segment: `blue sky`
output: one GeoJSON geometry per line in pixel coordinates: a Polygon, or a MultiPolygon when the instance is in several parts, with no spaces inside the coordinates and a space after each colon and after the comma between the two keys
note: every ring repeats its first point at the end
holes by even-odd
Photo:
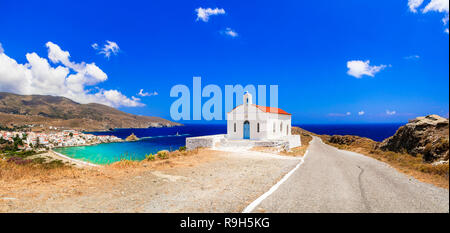
{"type": "Polygon", "coordinates": [[[80,101],[98,100],[130,113],[170,118],[170,106],[175,99],[169,96],[170,89],[177,84],[192,86],[192,76],[202,76],[202,85],[213,84],[221,86],[239,84],[279,85],[279,107],[293,114],[293,122],[297,124],[320,123],[404,122],[417,116],[435,114],[449,117],[449,41],[448,26],[448,0],[443,9],[439,4],[426,8],[431,2],[426,0],[420,6],[410,8],[412,1],[231,1],[81,1],[63,3],[56,1],[15,1],[1,0],[0,5],[0,59],[0,67],[0,91],[10,91],[22,94],[49,94],[81,97],[80,101]],[[73,87],[64,86],[46,89],[53,74],[55,78],[72,76],[73,87]],[[207,21],[197,15],[197,8],[217,10],[207,21]],[[28,88],[14,86],[22,76],[30,79],[28,88]],[[48,72],[38,68],[46,58],[50,67],[48,72]],[[140,89],[158,95],[138,96],[140,89]],[[64,51],[70,52],[69,62],[64,51]],[[115,43],[105,48],[107,41],[115,43]]]}

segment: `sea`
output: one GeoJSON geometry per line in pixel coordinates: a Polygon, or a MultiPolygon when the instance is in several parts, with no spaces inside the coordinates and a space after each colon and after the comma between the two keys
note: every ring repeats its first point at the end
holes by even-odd
{"type": "MultiPolygon", "coordinates": [[[[84,132],[96,135],[113,135],[118,137],[124,139],[132,133],[139,137],[139,141],[130,142],[108,143],[89,146],[67,147],[54,149],[55,151],[73,158],[97,164],[109,164],[123,159],[132,160],[143,160],[147,154],[154,154],[161,150],[166,150],[171,151],[176,150],[185,145],[185,141],[186,137],[200,136],[218,134],[226,134],[226,124],[187,124],[182,126],[159,128],[133,129],[115,129],[111,131],[93,132],[84,132]]],[[[313,124],[295,125],[311,132],[319,134],[338,135],[353,135],[371,138],[376,141],[381,141],[386,138],[392,136],[402,124],[338,124],[334,125],[328,124],[313,124]]]]}

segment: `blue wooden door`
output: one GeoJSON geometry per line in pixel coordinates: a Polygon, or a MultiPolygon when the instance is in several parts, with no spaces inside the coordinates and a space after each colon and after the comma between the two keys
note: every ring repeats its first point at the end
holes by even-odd
{"type": "Polygon", "coordinates": [[[250,139],[250,125],[248,121],[246,121],[244,122],[243,133],[243,139],[250,139]]]}

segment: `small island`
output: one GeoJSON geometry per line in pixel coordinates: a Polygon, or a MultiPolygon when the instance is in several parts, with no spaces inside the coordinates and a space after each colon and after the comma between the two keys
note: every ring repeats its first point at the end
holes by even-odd
{"type": "Polygon", "coordinates": [[[138,141],[139,139],[133,132],[132,134],[128,136],[125,140],[126,141],[138,141]]]}

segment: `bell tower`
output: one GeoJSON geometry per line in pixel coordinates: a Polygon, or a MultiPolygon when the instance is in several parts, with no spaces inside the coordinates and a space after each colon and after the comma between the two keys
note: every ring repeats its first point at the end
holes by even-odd
{"type": "Polygon", "coordinates": [[[251,105],[252,103],[252,96],[249,92],[245,92],[245,94],[243,96],[243,104],[246,105],[251,105]]]}

